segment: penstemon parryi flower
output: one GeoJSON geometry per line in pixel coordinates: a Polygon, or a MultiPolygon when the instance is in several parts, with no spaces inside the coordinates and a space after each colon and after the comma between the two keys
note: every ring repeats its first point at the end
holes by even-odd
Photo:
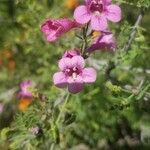
{"type": "Polygon", "coordinates": [[[74,13],[74,17],[77,22],[81,24],[85,24],[89,22],[90,20],[90,25],[93,30],[101,31],[107,29],[108,25],[107,20],[109,20],[113,22],[119,22],[121,19],[121,10],[119,6],[117,5],[111,4],[111,0],[85,0],[85,5],[81,5],[76,8],[74,13]]]}
{"type": "Polygon", "coordinates": [[[81,56],[73,56],[72,58],[66,57],[67,58],[62,58],[59,62],[59,67],[60,71],[54,74],[53,78],[54,82],[55,85],[60,88],[64,88],[64,87],[68,86],[68,88],[69,92],[74,93],[74,94],[80,92],[83,88],[85,83],[91,83],[95,82],[96,78],[96,73],[95,69],[91,68],[85,68],[85,62],[83,57],[81,56]]]}
{"type": "Polygon", "coordinates": [[[41,27],[41,31],[45,34],[47,41],[51,42],[55,41],[61,36],[65,33],[69,31],[74,28],[76,28],[80,26],[80,24],[79,24],[75,21],[73,21],[69,19],[47,19],[49,20],[45,21],[41,27]]]}
{"type": "Polygon", "coordinates": [[[34,85],[33,84],[31,80],[29,80],[21,82],[20,87],[19,97],[20,96],[22,98],[26,97],[31,98],[33,96],[31,90],[30,92],[30,88],[34,85]]]}
{"type": "Polygon", "coordinates": [[[59,37],[60,37],[65,33],[75,28],[79,28],[83,29],[83,36],[78,36],[83,42],[81,50],[75,48],[71,50],[66,51],[58,62],[59,70],[58,72],[54,74],[53,79],[54,85],[59,88],[63,88],[67,87],[70,93],[78,93],[83,90],[85,84],[95,82],[97,74],[95,69],[90,67],[91,68],[85,68],[85,61],[84,59],[89,57],[91,53],[92,53],[96,50],[100,50],[115,51],[117,46],[116,41],[112,33],[108,27],[108,21],[117,22],[121,21],[121,9],[118,5],[112,4],[112,0],[85,0],[85,5],[80,5],[75,9],[74,14],[74,20],[73,21],[67,18],[63,19],[50,19],[43,23],[41,27],[41,31],[43,32],[46,37],[47,41],[52,42],[57,41],[59,37]],[[90,33],[88,36],[88,30],[94,33],[94,37],[88,40],[90,33]]]}

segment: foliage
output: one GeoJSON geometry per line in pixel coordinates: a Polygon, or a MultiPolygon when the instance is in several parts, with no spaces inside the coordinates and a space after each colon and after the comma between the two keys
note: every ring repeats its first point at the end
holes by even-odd
{"type": "Polygon", "coordinates": [[[4,104],[4,111],[0,115],[0,149],[8,149],[17,150],[21,149],[30,150],[41,149],[45,150],[50,149],[52,143],[56,143],[56,149],[80,149],[81,144],[88,149],[130,149],[139,148],[148,149],[150,145],[150,126],[149,122],[150,108],[150,63],[149,19],[149,13],[148,9],[150,5],[150,0],[113,0],[121,5],[123,13],[123,19],[118,25],[111,24],[111,27],[117,39],[118,46],[117,51],[113,54],[106,52],[97,51],[87,63],[91,64],[97,69],[98,75],[97,82],[86,87],[82,93],[75,95],[71,95],[64,111],[59,125],[55,124],[56,119],[61,111],[62,105],[66,96],[66,91],[60,90],[53,85],[52,77],[57,68],[56,64],[58,59],[65,49],[81,48],[81,41],[76,36],[76,31],[69,32],[57,42],[52,44],[45,41],[40,30],[40,25],[45,19],[51,17],[55,18],[68,16],[71,17],[73,10],[68,9],[64,4],[65,0],[61,1],[57,0],[45,0],[41,1],[29,0],[7,0],[0,2],[0,81],[0,102],[4,104]],[[18,110],[18,103],[19,99],[16,95],[18,91],[18,84],[25,79],[31,79],[36,83],[35,98],[30,106],[24,111],[18,110]],[[142,9],[145,15],[140,26],[138,26],[136,36],[127,53],[123,48],[128,39],[139,14],[142,9]],[[33,133],[30,129],[35,127],[39,128],[38,134],[33,133]],[[116,67],[109,71],[112,61],[116,67]]]}

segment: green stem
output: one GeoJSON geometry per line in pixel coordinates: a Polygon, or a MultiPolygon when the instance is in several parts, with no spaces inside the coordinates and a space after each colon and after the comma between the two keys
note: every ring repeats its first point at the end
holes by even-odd
{"type": "Polygon", "coordinates": [[[85,51],[87,47],[88,42],[87,41],[87,33],[88,29],[88,25],[87,23],[86,27],[83,28],[82,34],[82,38],[83,42],[82,45],[81,52],[84,56],[85,52],[85,51]]]}
{"type": "MultiPolygon", "coordinates": [[[[65,107],[69,99],[70,95],[70,93],[68,93],[63,104],[61,108],[58,116],[55,123],[56,125],[57,127],[59,123],[62,115],[65,109],[65,107]]],[[[50,146],[50,150],[54,150],[55,148],[55,143],[52,143],[51,148],[50,146]]]]}
{"type": "Polygon", "coordinates": [[[70,96],[70,93],[68,93],[65,100],[63,105],[62,106],[57,119],[56,122],[56,124],[57,126],[61,118],[63,112],[68,101],[70,96]]]}

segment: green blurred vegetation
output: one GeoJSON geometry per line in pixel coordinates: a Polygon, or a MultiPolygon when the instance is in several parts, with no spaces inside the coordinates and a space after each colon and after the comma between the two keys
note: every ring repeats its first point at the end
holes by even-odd
{"type": "Polygon", "coordinates": [[[59,129],[59,134],[53,123],[54,119],[57,115],[59,110],[57,105],[54,109],[53,104],[60,102],[65,92],[53,86],[52,77],[58,68],[57,62],[65,50],[75,48],[80,48],[81,42],[75,35],[75,31],[70,32],[65,35],[56,43],[49,43],[45,41],[41,32],[40,27],[43,21],[49,18],[72,17],[73,10],[67,8],[64,4],[66,0],[1,0],[0,3],[0,102],[5,104],[4,111],[0,116],[0,149],[5,150],[6,149],[18,150],[22,149],[29,150],[49,150],[52,142],[57,141],[56,149],[71,149],[79,150],[82,148],[86,150],[91,149],[99,150],[100,149],[149,149],[150,145],[150,67],[150,31],[149,17],[150,13],[148,10],[150,4],[149,0],[114,0],[122,5],[123,18],[121,22],[117,24],[110,24],[111,28],[117,39],[118,48],[115,54],[97,51],[87,63],[97,66],[98,77],[96,83],[87,86],[82,93],[76,95],[72,95],[69,100],[62,125],[59,129]],[[18,100],[15,93],[11,94],[10,90],[15,89],[17,92],[19,83],[26,79],[31,79],[36,83],[36,87],[39,92],[47,95],[48,99],[42,102],[37,98],[25,112],[18,111],[18,100]],[[144,9],[145,13],[142,23],[138,28],[136,37],[128,53],[121,50],[128,39],[132,28],[139,14],[140,9],[144,9]],[[112,78],[106,77],[106,69],[110,60],[113,60],[117,65],[111,74],[112,78]],[[28,129],[36,126],[40,127],[41,133],[35,136],[30,133],[28,129]],[[96,60],[97,64],[92,59],[96,60]]]}

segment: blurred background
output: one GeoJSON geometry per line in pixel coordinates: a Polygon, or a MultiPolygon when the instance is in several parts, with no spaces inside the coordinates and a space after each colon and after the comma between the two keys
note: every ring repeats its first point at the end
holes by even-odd
{"type": "MultiPolygon", "coordinates": [[[[123,14],[123,18],[121,22],[117,24],[110,23],[110,26],[117,39],[118,47],[117,51],[113,54],[108,52],[97,51],[87,60],[87,64],[96,68],[98,73],[97,81],[93,85],[89,85],[79,94],[71,96],[68,105],[64,123],[61,130],[57,149],[85,150],[96,149],[149,149],[150,147],[150,72],[150,16],[150,11],[148,10],[150,3],[148,0],[139,0],[135,1],[127,0],[117,0],[113,2],[121,4],[123,14]],[[128,53],[124,52],[122,49],[127,40],[139,14],[141,9],[144,9],[144,16],[140,27],[138,27],[135,39],[128,53]],[[111,77],[107,75],[108,63],[113,60],[117,65],[111,72],[111,77]]],[[[64,95],[64,91],[57,88],[53,85],[52,76],[58,70],[57,62],[66,49],[81,48],[81,41],[75,36],[77,31],[72,31],[63,36],[60,40],[55,43],[50,43],[46,42],[40,30],[41,24],[48,18],[62,18],[66,17],[73,18],[73,12],[76,6],[84,2],[79,0],[0,0],[0,150],[15,149],[41,149],[45,150],[49,148],[54,137],[51,131],[51,117],[48,119],[43,117],[48,117],[44,109],[40,109],[44,107],[51,112],[51,103],[59,101],[64,95]],[[31,80],[35,83],[37,90],[47,96],[49,100],[41,104],[38,100],[29,106],[23,103],[26,110],[20,109],[20,99],[16,96],[19,89],[19,84],[25,80],[31,80]],[[39,136],[32,136],[27,131],[34,126],[38,126],[42,131],[39,136]]]]}

